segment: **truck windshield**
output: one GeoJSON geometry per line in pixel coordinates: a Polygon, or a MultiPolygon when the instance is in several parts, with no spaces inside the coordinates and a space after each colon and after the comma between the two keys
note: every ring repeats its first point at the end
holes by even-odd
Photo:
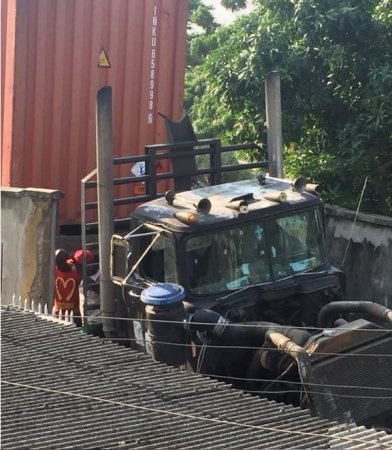
{"type": "Polygon", "coordinates": [[[243,224],[233,227],[207,233],[189,238],[186,242],[187,271],[190,291],[196,294],[205,295],[226,292],[235,289],[279,279],[316,268],[325,263],[325,257],[323,231],[321,215],[319,209],[315,209],[288,216],[270,219],[263,221],[243,224]]]}

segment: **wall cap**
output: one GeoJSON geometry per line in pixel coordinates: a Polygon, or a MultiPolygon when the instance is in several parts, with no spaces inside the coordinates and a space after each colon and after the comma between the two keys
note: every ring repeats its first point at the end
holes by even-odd
{"type": "Polygon", "coordinates": [[[13,197],[17,198],[23,196],[27,196],[29,197],[59,199],[64,197],[64,193],[62,191],[56,190],[36,188],[25,188],[5,187],[1,187],[0,190],[1,196],[8,197],[13,197]]]}
{"type": "MultiPolygon", "coordinates": [[[[363,213],[359,212],[356,220],[360,222],[370,223],[392,228],[392,217],[363,213]]],[[[343,208],[333,205],[325,204],[325,210],[328,216],[343,218],[353,221],[357,212],[355,211],[343,208]]]]}

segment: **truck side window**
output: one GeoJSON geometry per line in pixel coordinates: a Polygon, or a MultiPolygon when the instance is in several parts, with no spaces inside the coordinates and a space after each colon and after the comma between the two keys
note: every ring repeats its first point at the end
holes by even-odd
{"type": "MultiPolygon", "coordinates": [[[[175,254],[175,249],[173,240],[162,234],[155,242],[140,263],[139,268],[139,272],[141,276],[146,277],[158,282],[177,282],[177,276],[175,254]]],[[[144,244],[141,249],[141,254],[151,242],[153,238],[150,236],[146,236],[144,244]]]]}
{"type": "Polygon", "coordinates": [[[165,282],[172,283],[178,283],[177,264],[176,259],[176,255],[174,241],[168,237],[164,237],[164,264],[165,278],[165,282]]]}

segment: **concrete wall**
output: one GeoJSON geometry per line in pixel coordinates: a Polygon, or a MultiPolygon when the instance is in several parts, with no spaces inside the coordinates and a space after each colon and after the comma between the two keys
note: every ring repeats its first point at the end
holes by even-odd
{"type": "Polygon", "coordinates": [[[55,237],[56,233],[57,208],[58,200],[64,195],[59,191],[27,188],[27,189],[1,187],[1,304],[11,304],[13,295],[23,300],[27,298],[29,308],[32,301],[46,303],[51,307],[53,294],[53,280],[55,237]]]}
{"type": "Polygon", "coordinates": [[[349,300],[360,300],[377,302],[392,309],[392,218],[359,213],[355,221],[355,212],[348,210],[326,205],[327,244],[331,263],[345,272],[347,276],[347,296],[349,300]]]}

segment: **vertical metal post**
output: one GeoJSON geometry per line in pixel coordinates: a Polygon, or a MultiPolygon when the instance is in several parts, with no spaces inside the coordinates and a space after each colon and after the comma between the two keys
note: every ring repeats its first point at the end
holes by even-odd
{"type": "Polygon", "coordinates": [[[52,198],[51,205],[51,215],[50,244],[49,270],[49,277],[48,290],[49,298],[45,300],[49,303],[50,307],[53,308],[54,286],[54,278],[55,258],[56,236],[57,219],[58,205],[58,200],[53,200],[52,198]]]}
{"type": "Polygon", "coordinates": [[[210,148],[211,146],[213,151],[210,155],[210,166],[213,170],[210,176],[211,180],[211,185],[217,185],[222,183],[222,159],[221,142],[219,139],[215,139],[211,145],[210,143],[210,148]]]}
{"type": "Polygon", "coordinates": [[[86,177],[81,180],[81,240],[83,253],[82,260],[82,280],[84,301],[83,302],[83,310],[80,310],[81,318],[83,325],[83,327],[86,332],[88,331],[87,320],[87,310],[86,306],[87,288],[87,263],[85,255],[86,255],[87,245],[86,214],[86,177]]]}
{"type": "Polygon", "coordinates": [[[112,319],[115,313],[114,287],[110,277],[110,253],[111,237],[114,232],[113,197],[113,166],[112,143],[112,91],[110,86],[105,86],[98,91],[96,101],[96,148],[97,170],[98,202],[98,221],[99,227],[98,231],[99,247],[100,289],[100,304],[102,315],[103,331],[107,336],[114,330],[114,323],[112,319]]]}
{"type": "Polygon", "coordinates": [[[283,177],[283,161],[282,138],[281,115],[281,103],[280,80],[280,76],[279,71],[274,70],[267,74],[265,82],[265,93],[266,115],[267,137],[269,168],[269,172],[271,176],[281,178],[283,177]]]}
{"type": "Polygon", "coordinates": [[[150,148],[148,153],[149,157],[149,170],[148,174],[150,178],[148,182],[145,182],[150,184],[150,188],[148,194],[152,196],[152,197],[156,197],[157,193],[157,189],[156,170],[156,150],[150,148]]]}

